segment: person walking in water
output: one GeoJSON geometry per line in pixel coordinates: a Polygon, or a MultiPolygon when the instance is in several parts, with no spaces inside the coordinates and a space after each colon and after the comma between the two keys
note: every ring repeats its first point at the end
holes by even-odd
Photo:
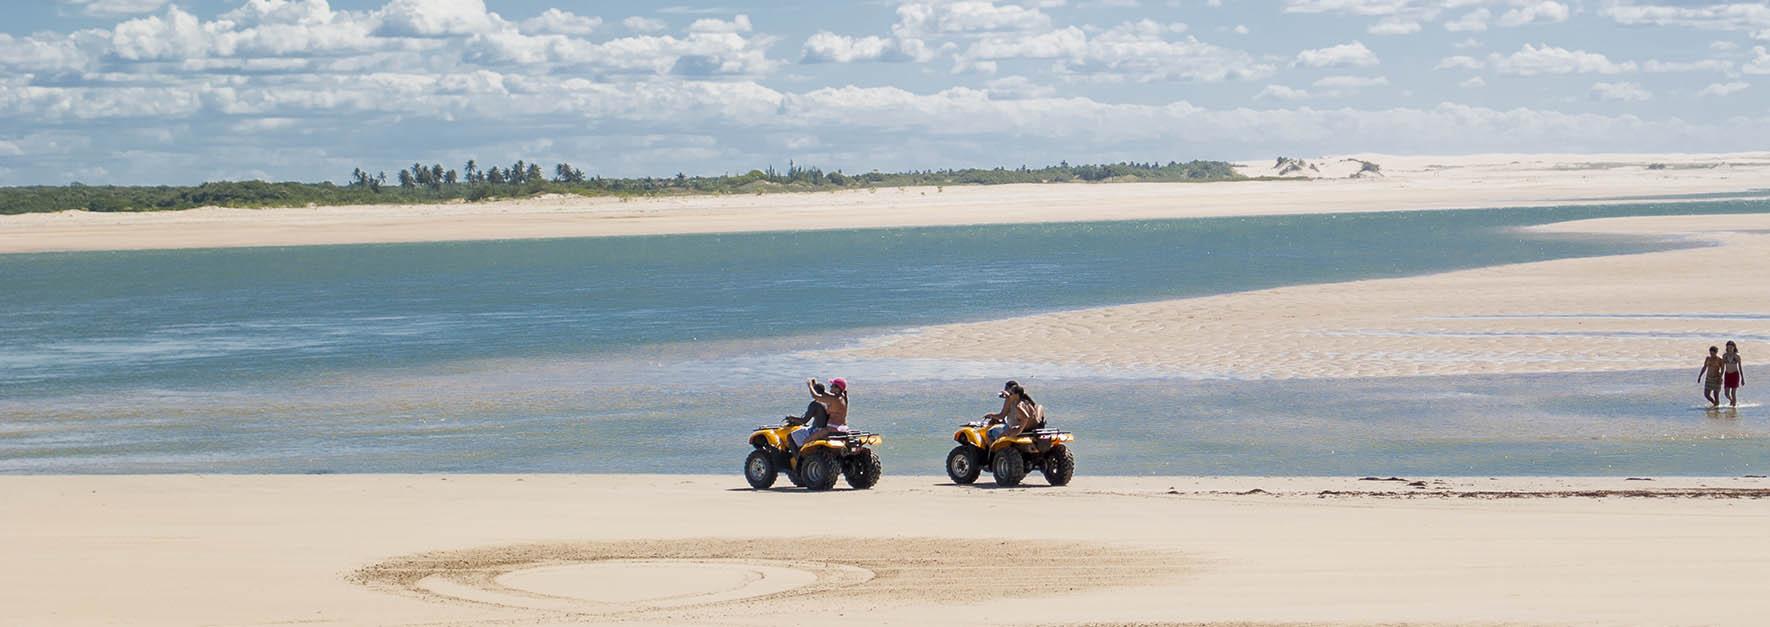
{"type": "Polygon", "coordinates": [[[1704,388],[1704,398],[1710,403],[1711,407],[1718,407],[1720,403],[1720,398],[1723,380],[1723,360],[1718,354],[1719,349],[1712,345],[1699,373],[1699,380],[1703,382],[1704,388]]]}
{"type": "Polygon", "coordinates": [[[1734,341],[1727,341],[1725,345],[1725,351],[1721,358],[1723,375],[1723,386],[1725,395],[1731,407],[1737,407],[1737,389],[1744,384],[1742,364],[1737,345],[1734,341]]]}

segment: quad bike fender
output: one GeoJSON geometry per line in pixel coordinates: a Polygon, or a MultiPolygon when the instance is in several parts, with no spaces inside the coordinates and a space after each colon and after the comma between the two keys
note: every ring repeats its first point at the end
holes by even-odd
{"type": "Polygon", "coordinates": [[[956,431],[953,437],[953,440],[962,444],[967,444],[975,447],[981,449],[985,448],[983,442],[985,434],[983,430],[969,427],[964,427],[956,431]]]}
{"type": "Polygon", "coordinates": [[[771,447],[779,448],[778,436],[768,431],[757,431],[752,434],[749,439],[749,443],[756,448],[771,447]]]}
{"type": "Polygon", "coordinates": [[[1026,436],[1016,436],[1009,438],[1000,438],[990,444],[989,449],[992,452],[1013,446],[1026,445],[1031,445],[1035,444],[1033,438],[1026,436]]]}
{"type": "Polygon", "coordinates": [[[812,452],[818,449],[830,449],[840,453],[847,453],[848,447],[844,444],[837,444],[829,440],[820,439],[816,441],[805,444],[800,450],[801,455],[812,452]]]}
{"type": "Polygon", "coordinates": [[[805,429],[805,427],[782,427],[782,429],[758,429],[754,434],[750,434],[750,445],[759,448],[763,446],[772,446],[781,450],[788,450],[789,437],[796,430],[805,429]]]}

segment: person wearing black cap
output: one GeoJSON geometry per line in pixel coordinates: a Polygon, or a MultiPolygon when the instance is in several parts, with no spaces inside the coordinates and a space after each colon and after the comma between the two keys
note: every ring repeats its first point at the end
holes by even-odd
{"type": "Polygon", "coordinates": [[[1001,437],[1012,437],[1043,422],[1043,408],[1037,404],[1017,381],[1008,380],[998,395],[1004,402],[1001,412],[986,414],[983,418],[986,422],[994,424],[988,431],[991,442],[1001,437]]]}

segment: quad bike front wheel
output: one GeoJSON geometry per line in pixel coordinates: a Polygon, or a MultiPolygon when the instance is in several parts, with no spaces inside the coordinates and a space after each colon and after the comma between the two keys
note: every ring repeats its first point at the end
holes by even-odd
{"type": "Polygon", "coordinates": [[[850,456],[845,461],[843,471],[844,478],[850,487],[857,489],[868,489],[876,485],[882,476],[883,470],[881,460],[875,452],[870,450],[864,450],[860,453],[850,456]]]}
{"type": "Polygon", "coordinates": [[[1011,487],[1019,485],[1026,475],[1027,471],[1024,455],[1020,450],[1010,447],[997,452],[992,467],[992,472],[996,485],[1003,487],[1011,487]]]}
{"type": "Polygon", "coordinates": [[[820,450],[804,455],[800,461],[798,474],[805,487],[810,490],[821,491],[832,489],[841,474],[841,470],[839,461],[834,454],[824,450],[820,450]]]}
{"type": "Polygon", "coordinates": [[[1059,445],[1047,453],[1041,466],[1041,471],[1051,486],[1062,486],[1068,484],[1073,477],[1075,466],[1075,459],[1073,453],[1065,446],[1059,445]]]}
{"type": "Polygon", "coordinates": [[[756,449],[745,459],[744,470],[745,477],[751,488],[761,490],[770,488],[775,482],[778,471],[774,459],[766,450],[756,449]]]}
{"type": "Polygon", "coordinates": [[[948,454],[946,462],[946,470],[949,477],[956,485],[967,485],[975,482],[981,473],[982,456],[981,452],[970,446],[961,443],[948,454]]]}

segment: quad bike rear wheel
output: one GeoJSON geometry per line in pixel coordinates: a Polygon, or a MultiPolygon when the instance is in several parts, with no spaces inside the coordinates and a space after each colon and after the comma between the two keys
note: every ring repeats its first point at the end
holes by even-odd
{"type": "Polygon", "coordinates": [[[849,486],[855,489],[868,489],[876,485],[882,476],[882,463],[875,451],[865,450],[862,453],[850,456],[844,460],[843,476],[849,486]]]}
{"type": "Polygon", "coordinates": [[[834,454],[826,450],[819,450],[807,454],[802,457],[799,464],[799,477],[807,489],[815,491],[822,491],[831,489],[840,477],[841,473],[840,463],[834,454]]]}
{"type": "Polygon", "coordinates": [[[1027,473],[1025,458],[1020,450],[1011,447],[1003,449],[995,454],[995,459],[992,465],[992,472],[996,485],[1003,487],[1011,487],[1019,485],[1027,473]]]}
{"type": "Polygon", "coordinates": [[[1041,471],[1051,486],[1062,486],[1068,484],[1073,477],[1075,465],[1075,459],[1073,453],[1065,446],[1059,445],[1047,453],[1041,466],[1041,471]]]}
{"type": "Polygon", "coordinates": [[[953,449],[946,458],[946,470],[949,477],[955,484],[966,485],[974,483],[982,472],[982,452],[966,444],[960,444],[953,449]]]}
{"type": "Polygon", "coordinates": [[[761,490],[770,488],[776,480],[778,469],[772,456],[765,450],[757,448],[745,459],[744,470],[745,477],[751,488],[761,490]]]}

